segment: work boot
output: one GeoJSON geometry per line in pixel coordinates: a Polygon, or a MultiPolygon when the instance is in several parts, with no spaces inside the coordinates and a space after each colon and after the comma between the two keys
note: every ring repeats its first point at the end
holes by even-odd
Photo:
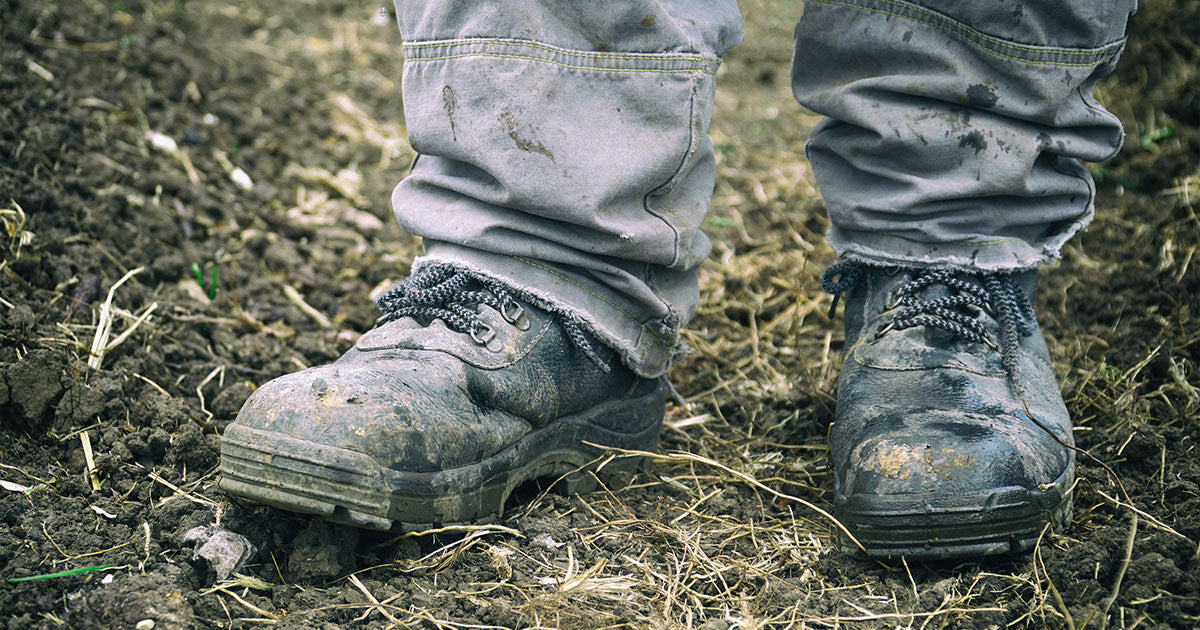
{"type": "Polygon", "coordinates": [[[602,446],[651,451],[656,444],[666,402],[662,381],[635,376],[610,350],[600,345],[573,320],[537,307],[497,282],[445,266],[427,265],[378,300],[385,316],[335,363],[276,378],[261,387],[249,398],[222,438],[220,488],[229,493],[292,511],[316,514],[333,521],[373,529],[389,529],[395,522],[413,526],[466,522],[502,512],[509,494],[526,480],[567,476],[562,482],[568,492],[585,492],[595,487],[595,476],[627,478],[640,461],[620,457],[595,470],[602,446]]]}
{"type": "Polygon", "coordinates": [[[1069,520],[1074,461],[1071,426],[1031,304],[1037,282],[1034,271],[1000,274],[944,269],[896,269],[844,261],[831,266],[821,279],[826,292],[845,296],[845,354],[838,384],[837,410],[829,441],[835,496],[835,515],[865,549],[843,534],[841,547],[859,556],[945,558],[1005,553],[1031,549],[1048,523],[1057,527],[1069,520]]]}

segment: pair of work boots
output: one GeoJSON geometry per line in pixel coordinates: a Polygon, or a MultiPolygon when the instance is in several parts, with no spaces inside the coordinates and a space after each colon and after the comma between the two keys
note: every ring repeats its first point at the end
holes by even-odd
{"type": "MultiPolygon", "coordinates": [[[[621,456],[594,470],[606,447],[651,451],[656,444],[666,402],[665,380],[639,378],[572,320],[541,309],[496,282],[447,267],[427,265],[378,301],[385,314],[338,362],[271,380],[251,396],[223,438],[220,487],[230,493],[282,508],[374,529],[470,521],[501,512],[510,493],[527,479],[560,477],[568,492],[589,492],[597,480],[634,472],[640,460],[621,456]]],[[[867,266],[845,260],[828,269],[821,281],[828,292],[845,296],[846,347],[830,444],[836,516],[853,536],[840,540],[846,550],[875,557],[963,557],[1031,549],[1048,522],[1059,526],[1069,517],[1074,460],[1070,425],[1031,306],[1035,273],[1004,275],[935,269],[911,270],[867,266]]]]}

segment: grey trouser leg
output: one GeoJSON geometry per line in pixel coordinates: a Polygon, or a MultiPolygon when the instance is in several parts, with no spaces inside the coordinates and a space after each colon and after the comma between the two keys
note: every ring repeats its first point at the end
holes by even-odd
{"type": "Polygon", "coordinates": [[[393,208],[403,228],[423,238],[426,254],[414,263],[445,262],[498,279],[546,306],[579,319],[642,376],[661,375],[678,352],[680,326],[694,314],[698,299],[696,270],[711,248],[700,228],[711,197],[715,168],[707,130],[713,103],[715,71],[724,52],[741,38],[741,19],[733,0],[637,0],[585,2],[522,0],[430,1],[396,1],[404,49],[403,93],[405,116],[412,146],[420,155],[411,173],[393,192],[393,208]]]}
{"type": "MultiPolygon", "coordinates": [[[[475,2],[397,2],[406,59],[403,81],[405,113],[412,145],[422,156],[392,197],[401,226],[424,239],[426,254],[415,263],[448,262],[495,278],[559,311],[577,317],[644,377],[661,374],[677,354],[679,327],[693,315],[698,299],[696,269],[710,247],[699,227],[710,199],[714,175],[712,149],[706,133],[712,106],[713,76],[722,55],[742,34],[734,1],[695,0],[586,3],[482,0],[475,2]]],[[[801,103],[830,117],[815,132],[807,149],[832,220],[830,243],[841,254],[870,262],[956,265],[995,269],[1027,268],[1048,261],[1091,218],[1094,186],[1078,159],[1103,160],[1121,145],[1121,125],[1090,96],[1095,82],[1115,65],[1132,1],[1100,2],[1073,0],[1040,3],[930,0],[921,5],[892,0],[810,0],[796,34],[794,90],[801,103]]]]}
{"type": "Polygon", "coordinates": [[[797,30],[792,80],[794,93],[802,104],[829,117],[816,128],[806,148],[832,223],[828,241],[839,254],[869,262],[954,265],[999,270],[1029,268],[1056,258],[1063,243],[1087,225],[1093,213],[1094,184],[1079,160],[1104,160],[1118,150],[1123,136],[1119,121],[1096,102],[1091,93],[1097,80],[1110,72],[1123,48],[1126,20],[1135,7],[1134,0],[1067,0],[1030,2],[981,0],[809,0],[797,30]]]}

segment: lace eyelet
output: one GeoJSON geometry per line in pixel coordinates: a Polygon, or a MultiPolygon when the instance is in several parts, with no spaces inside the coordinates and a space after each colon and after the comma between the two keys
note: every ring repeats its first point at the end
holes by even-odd
{"type": "Polygon", "coordinates": [[[485,324],[478,324],[471,327],[469,334],[474,341],[480,345],[486,346],[495,336],[495,331],[489,326],[485,324]]]}
{"type": "Polygon", "coordinates": [[[524,331],[531,328],[531,322],[524,308],[518,303],[512,300],[508,300],[501,304],[500,313],[503,318],[509,323],[514,325],[519,330],[524,331]]]}
{"type": "Polygon", "coordinates": [[[398,317],[395,313],[387,312],[378,317],[372,328],[377,328],[394,320],[398,318],[398,317]]]}
{"type": "Polygon", "coordinates": [[[898,301],[898,297],[894,288],[885,294],[884,300],[884,304],[880,312],[885,313],[894,309],[899,305],[898,301]]]}

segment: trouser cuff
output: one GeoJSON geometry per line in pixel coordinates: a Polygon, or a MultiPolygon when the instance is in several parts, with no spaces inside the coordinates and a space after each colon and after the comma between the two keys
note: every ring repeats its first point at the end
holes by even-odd
{"type": "Polygon", "coordinates": [[[676,317],[641,320],[615,300],[604,295],[602,286],[556,265],[520,257],[472,249],[448,243],[426,241],[426,254],[413,262],[413,272],[428,264],[443,264],[499,281],[536,306],[572,320],[597,339],[617,352],[627,366],[638,375],[647,378],[659,377],[688,351],[679,334],[681,324],[676,317]]]}

